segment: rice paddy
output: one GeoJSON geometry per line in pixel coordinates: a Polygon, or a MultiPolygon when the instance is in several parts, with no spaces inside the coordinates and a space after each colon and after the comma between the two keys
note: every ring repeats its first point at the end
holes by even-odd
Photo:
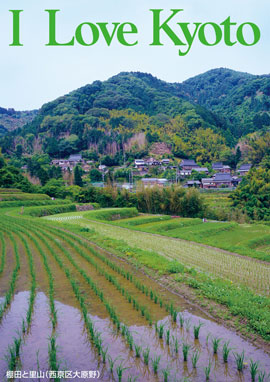
{"type": "MultiPolygon", "coordinates": [[[[237,334],[212,320],[202,311],[147,276],[132,264],[125,262],[90,242],[83,233],[94,233],[123,240],[131,247],[138,247],[159,255],[168,263],[180,259],[184,267],[194,267],[222,277],[231,278],[246,285],[250,283],[248,277],[257,282],[256,288],[266,295],[269,291],[264,283],[269,279],[268,268],[264,264],[233,256],[234,264],[224,252],[217,256],[217,251],[185,242],[180,242],[167,237],[161,238],[154,235],[86,219],[83,212],[51,216],[52,221],[24,216],[4,211],[0,221],[0,379],[19,381],[24,372],[32,380],[58,381],[72,379],[79,381],[96,377],[103,381],[133,382],[154,381],[204,381],[231,382],[267,380],[270,369],[270,357],[263,350],[244,340],[237,334]],[[237,277],[238,261],[242,261],[243,275],[237,277]],[[71,229],[70,222],[78,227],[78,232],[71,229]],[[251,270],[247,263],[258,266],[251,270]],[[231,267],[230,277],[225,271],[231,267]],[[256,274],[262,272],[260,279],[256,274]]],[[[168,218],[148,217],[147,224],[166,224],[168,218]]]]}

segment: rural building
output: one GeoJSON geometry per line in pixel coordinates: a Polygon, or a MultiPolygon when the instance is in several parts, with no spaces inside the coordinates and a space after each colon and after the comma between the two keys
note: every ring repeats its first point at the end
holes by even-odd
{"type": "Polygon", "coordinates": [[[145,160],[146,165],[151,166],[157,166],[161,165],[161,162],[153,158],[148,158],[150,159],[145,160]]]}
{"type": "Polygon", "coordinates": [[[191,171],[196,171],[200,173],[208,174],[209,172],[208,168],[204,167],[196,167],[191,169],[193,170],[191,171]]]}
{"type": "Polygon", "coordinates": [[[162,164],[163,165],[169,165],[170,163],[170,159],[163,159],[161,160],[162,164]]]}
{"type": "Polygon", "coordinates": [[[137,168],[146,166],[146,164],[145,160],[141,159],[135,159],[134,164],[136,169],[137,168]]]}
{"type": "Polygon", "coordinates": [[[190,170],[181,170],[180,172],[180,176],[184,177],[191,176],[192,171],[190,170]]]}
{"type": "Polygon", "coordinates": [[[212,168],[214,172],[219,173],[226,173],[230,174],[231,173],[231,169],[230,166],[226,165],[222,165],[224,164],[221,162],[216,162],[212,164],[212,168]]]}
{"type": "Polygon", "coordinates": [[[183,159],[180,165],[183,170],[191,170],[199,167],[194,160],[183,159]]]}
{"type": "Polygon", "coordinates": [[[83,161],[82,159],[82,155],[80,154],[73,154],[72,156],[71,154],[68,160],[71,162],[73,162],[77,164],[83,161]]]}
{"type": "Polygon", "coordinates": [[[234,186],[233,185],[232,182],[232,178],[230,174],[218,173],[214,175],[213,181],[217,189],[223,186],[230,187],[234,186]]]}
{"type": "Polygon", "coordinates": [[[201,182],[197,180],[189,180],[191,181],[187,181],[187,182],[184,186],[184,188],[189,188],[193,187],[200,188],[201,186],[201,182]]]}
{"type": "Polygon", "coordinates": [[[216,188],[216,186],[214,182],[214,178],[202,178],[201,180],[202,188],[205,189],[216,188]]]}
{"type": "Polygon", "coordinates": [[[242,164],[238,170],[238,171],[240,174],[240,176],[243,176],[247,174],[251,168],[253,166],[250,164],[242,164]]]}

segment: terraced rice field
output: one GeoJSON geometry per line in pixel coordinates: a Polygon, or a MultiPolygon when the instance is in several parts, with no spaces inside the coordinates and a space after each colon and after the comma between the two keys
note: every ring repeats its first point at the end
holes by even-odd
{"type": "MultiPolygon", "coordinates": [[[[233,265],[224,253],[219,258],[214,250],[195,246],[192,251],[189,243],[175,241],[169,238],[160,239],[153,235],[83,219],[84,213],[69,213],[51,218],[60,223],[58,227],[40,219],[35,219],[2,215],[0,221],[0,380],[23,380],[25,375],[29,381],[90,380],[98,375],[100,381],[195,381],[240,382],[252,380],[251,371],[257,367],[256,378],[266,376],[270,370],[270,358],[264,351],[245,341],[233,332],[216,323],[200,310],[179,296],[168,291],[129,264],[113,256],[92,244],[83,237],[61,228],[61,222],[73,222],[84,227],[92,227],[105,235],[115,235],[134,245],[141,245],[164,255],[168,260],[180,257],[183,261],[214,273],[225,272],[233,265]]],[[[262,272],[261,279],[255,278],[258,286],[267,292],[267,288],[261,286],[269,276],[263,267],[255,271],[262,272]]],[[[231,274],[239,279],[238,270],[240,258],[236,258],[231,274]]],[[[241,263],[244,275],[241,280],[248,282],[249,267],[241,263]]]]}
{"type": "MultiPolygon", "coordinates": [[[[176,240],[162,235],[148,232],[154,227],[153,231],[158,232],[158,227],[171,224],[180,224],[176,221],[170,222],[159,222],[139,225],[135,225],[136,229],[141,228],[139,232],[132,229],[137,218],[121,220],[112,225],[107,222],[91,221],[91,212],[79,214],[73,213],[60,215],[56,217],[48,217],[59,222],[72,221],[81,226],[90,228],[107,237],[115,238],[125,241],[128,245],[137,247],[160,254],[170,260],[176,260],[185,265],[193,267],[197,269],[215,276],[221,277],[251,288],[256,292],[269,296],[270,292],[270,264],[257,261],[251,258],[240,256],[235,256],[221,250],[182,240],[176,240]],[[129,224],[131,228],[126,228],[129,224]],[[122,223],[123,226],[117,226],[122,223]]],[[[191,229],[199,227],[202,233],[210,229],[198,219],[187,219],[183,224],[184,228],[191,229]]],[[[218,227],[222,229],[226,228],[223,223],[218,223],[218,227]]]]}

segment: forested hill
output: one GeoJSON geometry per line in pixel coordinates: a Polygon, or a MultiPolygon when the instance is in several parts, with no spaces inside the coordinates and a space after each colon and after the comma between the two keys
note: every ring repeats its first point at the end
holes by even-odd
{"type": "Polygon", "coordinates": [[[251,132],[259,130],[266,126],[270,126],[270,75],[255,75],[244,73],[222,68],[218,68],[207,72],[187,80],[181,84],[177,84],[180,93],[187,97],[191,102],[196,103],[216,113],[220,116],[225,116],[234,137],[238,138],[251,132]]]}
{"type": "Polygon", "coordinates": [[[138,157],[151,154],[151,145],[158,143],[167,144],[172,155],[181,158],[193,158],[203,163],[224,159],[241,137],[253,131],[265,132],[270,125],[270,77],[236,72],[226,69],[215,69],[186,81],[182,84],[165,82],[145,73],[135,72],[123,72],[103,82],[96,81],[42,106],[34,118],[25,125],[7,134],[0,139],[0,146],[4,152],[12,156],[14,152],[31,155],[37,152],[46,153],[53,157],[66,157],[71,154],[82,151],[93,151],[95,156],[112,155],[131,152],[138,157]]]}
{"type": "Polygon", "coordinates": [[[32,111],[16,111],[13,109],[8,109],[0,107],[0,135],[7,133],[9,131],[11,131],[23,126],[27,123],[31,122],[34,118],[36,116],[37,112],[36,110],[32,111]]]}

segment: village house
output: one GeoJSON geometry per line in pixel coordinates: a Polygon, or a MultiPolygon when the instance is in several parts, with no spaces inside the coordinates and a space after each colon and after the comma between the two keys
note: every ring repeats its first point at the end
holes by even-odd
{"type": "Polygon", "coordinates": [[[223,186],[229,187],[233,187],[232,178],[230,174],[218,173],[214,176],[213,180],[214,184],[215,184],[216,188],[221,188],[223,186]]]}
{"type": "Polygon", "coordinates": [[[161,161],[162,165],[169,165],[170,163],[170,159],[162,159],[161,161]]]}
{"type": "Polygon", "coordinates": [[[135,159],[134,164],[135,168],[144,167],[146,166],[146,163],[144,159],[135,159]]]}
{"type": "Polygon", "coordinates": [[[201,184],[203,189],[207,189],[216,188],[216,186],[214,182],[214,178],[202,178],[201,180],[201,184]]]}
{"type": "Polygon", "coordinates": [[[185,177],[191,176],[192,170],[181,170],[180,172],[180,176],[185,177]]]}
{"type": "Polygon", "coordinates": [[[231,169],[230,166],[226,165],[222,165],[224,164],[221,162],[216,162],[212,164],[212,168],[214,172],[219,173],[225,173],[229,174],[231,173],[231,169]]]}
{"type": "Polygon", "coordinates": [[[201,186],[201,182],[199,181],[193,180],[189,180],[191,181],[187,181],[185,185],[182,187],[186,188],[190,188],[193,187],[200,188],[201,186]]]}
{"type": "Polygon", "coordinates": [[[204,167],[196,167],[191,169],[193,170],[191,171],[197,171],[195,172],[203,173],[207,175],[209,172],[208,168],[204,167]]]}
{"type": "Polygon", "coordinates": [[[80,164],[85,164],[86,162],[82,159],[82,155],[80,154],[73,154],[75,155],[70,155],[69,159],[56,159],[51,162],[52,165],[60,167],[62,171],[66,172],[67,171],[73,171],[77,164],[82,163],[80,164]]]}
{"type": "Polygon", "coordinates": [[[251,168],[253,166],[250,164],[242,164],[238,170],[238,171],[241,177],[242,176],[243,176],[247,174],[251,168]]]}
{"type": "Polygon", "coordinates": [[[191,170],[199,167],[194,160],[183,159],[181,162],[180,167],[181,165],[182,170],[191,170]]]}
{"type": "Polygon", "coordinates": [[[150,159],[145,160],[146,165],[151,166],[160,166],[161,164],[161,162],[153,158],[148,158],[150,159]]]}

